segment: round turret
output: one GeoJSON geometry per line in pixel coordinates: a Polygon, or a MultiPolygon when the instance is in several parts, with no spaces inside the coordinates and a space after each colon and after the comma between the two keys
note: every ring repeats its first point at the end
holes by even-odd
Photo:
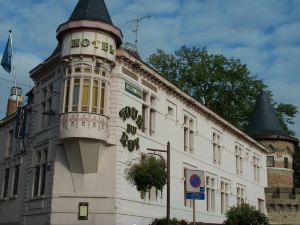
{"type": "Polygon", "coordinates": [[[57,30],[57,38],[61,45],[61,56],[63,57],[73,55],[89,55],[98,56],[106,59],[110,61],[115,61],[116,49],[120,47],[122,43],[122,32],[118,28],[114,26],[112,22],[106,6],[104,0],[79,0],[79,1],[68,21],[60,25],[57,30]]]}
{"type": "Polygon", "coordinates": [[[268,96],[266,92],[262,92],[258,97],[256,103],[255,108],[253,113],[248,127],[246,131],[247,134],[255,139],[270,150],[270,151],[267,157],[268,175],[268,187],[288,187],[292,188],[294,186],[293,179],[293,167],[292,169],[294,148],[298,141],[297,139],[288,135],[286,131],[282,127],[277,117],[274,109],[268,96]]]}

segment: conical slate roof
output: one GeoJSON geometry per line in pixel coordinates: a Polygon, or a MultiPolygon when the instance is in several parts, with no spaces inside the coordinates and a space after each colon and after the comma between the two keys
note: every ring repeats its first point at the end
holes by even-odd
{"type": "Polygon", "coordinates": [[[281,125],[269,98],[269,97],[263,90],[257,98],[255,108],[253,113],[248,127],[246,131],[247,134],[252,137],[255,138],[266,136],[274,135],[278,135],[282,136],[289,137],[289,136],[283,129],[281,125]]]}
{"type": "Polygon", "coordinates": [[[87,20],[103,22],[108,24],[113,25],[111,18],[108,11],[105,3],[104,0],[79,0],[73,12],[68,21],[68,22],[72,21],[83,20],[87,20]]]}

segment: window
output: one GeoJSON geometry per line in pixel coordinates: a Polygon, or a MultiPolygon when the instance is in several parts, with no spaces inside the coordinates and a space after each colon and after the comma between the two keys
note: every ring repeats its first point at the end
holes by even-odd
{"type": "Polygon", "coordinates": [[[288,162],[288,158],[286,157],[284,157],[284,168],[288,168],[287,169],[289,168],[288,162]]]}
{"type": "Polygon", "coordinates": [[[166,112],[166,116],[174,120],[177,120],[177,108],[176,104],[175,104],[172,102],[168,100],[167,99],[166,106],[167,104],[166,112]]]}
{"type": "Polygon", "coordinates": [[[84,112],[88,112],[89,102],[90,85],[90,80],[88,79],[83,79],[83,83],[82,96],[82,110],[80,111],[84,112]]]}
{"type": "Polygon", "coordinates": [[[227,181],[223,180],[222,182],[221,180],[221,213],[223,214],[227,213],[226,212],[229,208],[229,197],[230,189],[229,191],[230,184],[229,186],[229,181],[227,181]]]}
{"type": "Polygon", "coordinates": [[[74,70],[74,74],[67,76],[65,83],[65,93],[64,108],[64,112],[88,112],[100,114],[104,114],[106,106],[106,90],[107,86],[106,82],[107,75],[106,71],[98,66],[94,68],[88,65],[77,65],[74,70]],[[71,108],[68,108],[70,104],[71,108]],[[74,75],[77,77],[72,77],[74,75]]]}
{"type": "Polygon", "coordinates": [[[155,110],[151,108],[150,112],[150,116],[149,127],[150,136],[153,136],[155,132],[155,124],[156,116],[156,112],[155,110]]]}
{"type": "Polygon", "coordinates": [[[246,187],[239,185],[237,187],[237,205],[239,205],[245,203],[245,188],[246,187]]]}
{"type": "Polygon", "coordinates": [[[274,167],[275,166],[274,157],[275,156],[267,156],[267,167],[274,167]]]}
{"type": "Polygon", "coordinates": [[[219,165],[221,164],[221,135],[216,132],[213,132],[213,163],[219,165]]]}
{"type": "Polygon", "coordinates": [[[254,175],[254,179],[255,181],[259,181],[260,179],[260,165],[259,167],[260,161],[259,157],[255,156],[253,156],[253,161],[254,175]]]}
{"type": "Polygon", "coordinates": [[[248,150],[246,150],[245,156],[245,160],[247,160],[247,162],[250,158],[250,151],[248,150]]]}
{"type": "Polygon", "coordinates": [[[43,196],[45,193],[45,183],[46,179],[47,163],[47,149],[43,149],[45,150],[36,151],[35,153],[34,162],[34,175],[33,192],[33,196],[43,196]]]}
{"type": "Polygon", "coordinates": [[[144,91],[143,94],[143,102],[144,100],[142,107],[143,126],[143,132],[145,133],[149,133],[150,136],[154,136],[156,128],[156,112],[155,105],[156,97],[151,95],[151,97],[148,92],[144,91]]]}
{"type": "Polygon", "coordinates": [[[188,207],[192,207],[192,201],[191,199],[187,199],[186,196],[186,181],[187,183],[186,178],[186,170],[189,168],[184,168],[184,206],[188,207]]]}
{"type": "Polygon", "coordinates": [[[93,83],[92,99],[92,111],[93,113],[97,113],[98,103],[98,90],[99,82],[98,80],[94,80],[93,83]]]}
{"type": "Polygon", "coordinates": [[[174,118],[174,109],[170,106],[168,106],[167,113],[167,114],[170,118],[174,118]]]}
{"type": "Polygon", "coordinates": [[[41,129],[46,128],[50,126],[51,122],[50,118],[51,114],[49,113],[52,109],[52,99],[53,89],[53,85],[54,84],[50,83],[43,88],[42,93],[41,111],[42,111],[41,125],[40,127],[41,129]]]}
{"type": "Polygon", "coordinates": [[[105,82],[101,82],[101,94],[100,101],[101,99],[100,104],[100,114],[104,114],[105,108],[105,90],[106,86],[105,82]]]}
{"type": "Polygon", "coordinates": [[[68,79],[66,83],[65,91],[66,89],[65,96],[65,103],[64,112],[68,112],[69,102],[70,88],[70,80],[68,79]]]}
{"type": "Polygon", "coordinates": [[[75,67],[75,73],[81,73],[81,67],[77,67],[76,69],[75,67]]]}
{"type": "Polygon", "coordinates": [[[185,115],[184,116],[184,151],[186,151],[193,152],[194,148],[194,132],[195,120],[189,116],[185,115]]]}
{"type": "Polygon", "coordinates": [[[216,193],[216,189],[215,184],[216,186],[216,180],[215,178],[210,176],[206,176],[206,203],[207,211],[210,212],[215,212],[215,205],[216,193]]]}
{"type": "Polygon", "coordinates": [[[72,110],[73,111],[78,111],[79,96],[80,84],[80,79],[74,79],[73,92],[72,110]]]}
{"type": "Polygon", "coordinates": [[[264,200],[260,199],[258,199],[258,210],[262,213],[264,213],[265,210],[264,209],[265,205],[264,207],[265,203],[264,205],[264,200]]]}
{"type": "Polygon", "coordinates": [[[84,73],[90,74],[91,72],[91,68],[89,67],[85,67],[84,69],[84,73]]]}
{"type": "Polygon", "coordinates": [[[9,174],[10,173],[9,168],[6,168],[4,174],[4,181],[3,186],[2,197],[5,198],[7,197],[8,191],[9,174]]]}
{"type": "Polygon", "coordinates": [[[243,160],[242,156],[243,152],[242,146],[235,146],[235,153],[236,169],[236,174],[241,175],[243,174],[243,163],[242,159],[243,160]]]}
{"type": "Polygon", "coordinates": [[[15,166],[14,170],[14,174],[13,189],[13,196],[16,196],[18,192],[19,175],[19,170],[20,166],[18,165],[16,166],[15,166]]]}
{"type": "Polygon", "coordinates": [[[148,120],[147,119],[148,117],[147,112],[148,114],[148,109],[147,111],[148,107],[145,105],[142,106],[142,111],[143,125],[143,132],[145,132],[147,128],[146,120],[147,122],[148,120]]]}
{"type": "Polygon", "coordinates": [[[8,132],[7,145],[6,157],[10,157],[12,155],[13,149],[13,142],[14,134],[14,130],[11,130],[8,132]]]}

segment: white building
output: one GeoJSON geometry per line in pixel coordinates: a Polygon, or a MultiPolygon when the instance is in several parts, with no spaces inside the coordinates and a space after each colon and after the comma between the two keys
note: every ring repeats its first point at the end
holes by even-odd
{"type": "Polygon", "coordinates": [[[142,152],[147,152],[146,148],[166,149],[167,140],[171,142],[171,218],[192,220],[192,203],[184,198],[184,169],[199,169],[205,171],[206,181],[206,200],[196,202],[196,220],[207,223],[222,223],[225,218],[224,213],[229,207],[241,202],[246,202],[265,211],[265,198],[264,189],[267,185],[266,160],[267,149],[173,85],[145,63],[133,52],[122,47],[122,32],[113,25],[103,0],[80,0],[68,22],[59,26],[57,30],[58,47],[50,57],[31,71],[30,75],[36,85],[30,94],[30,100],[28,106],[26,134],[23,145],[18,144],[12,145],[16,114],[9,115],[0,123],[1,145],[0,159],[1,165],[0,181],[2,186],[0,204],[0,224],[24,224],[29,225],[46,224],[65,225],[69,224],[110,225],[128,225],[133,224],[148,225],[155,218],[166,217],[166,192],[156,198],[155,190],[150,190],[144,200],[136,189],[124,179],[124,171],[127,167],[127,162],[140,157],[142,152]],[[144,121],[145,129],[139,129],[137,125],[139,121],[128,118],[124,121],[118,113],[125,107],[135,108],[144,121]],[[79,205],[88,205],[88,216],[87,220],[79,220],[79,205]],[[138,129],[135,135],[126,132],[128,124],[138,129]],[[125,137],[126,147],[121,142],[125,137]]]}

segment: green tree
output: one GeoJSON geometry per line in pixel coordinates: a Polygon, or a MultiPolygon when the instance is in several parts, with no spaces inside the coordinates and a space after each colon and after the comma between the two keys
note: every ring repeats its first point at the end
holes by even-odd
{"type": "Polygon", "coordinates": [[[267,225],[269,224],[266,215],[255,209],[254,207],[247,204],[242,204],[242,205],[231,207],[226,213],[226,219],[224,223],[226,225],[267,225]]]}
{"type": "MultiPolygon", "coordinates": [[[[263,81],[251,74],[246,65],[241,63],[240,59],[227,58],[222,55],[209,54],[205,48],[201,49],[195,47],[189,48],[183,46],[173,54],[168,54],[161,50],[158,50],[148,58],[148,63],[154,67],[157,71],[174,84],[197,100],[205,105],[219,115],[233,124],[243,131],[248,125],[249,120],[254,108],[256,98],[261,90],[265,90],[272,96],[271,92],[267,88],[263,81]]],[[[298,113],[297,108],[293,105],[280,103],[278,104],[274,103],[275,108],[284,128],[291,134],[295,134],[287,126],[294,123],[294,118],[298,113]]]]}

